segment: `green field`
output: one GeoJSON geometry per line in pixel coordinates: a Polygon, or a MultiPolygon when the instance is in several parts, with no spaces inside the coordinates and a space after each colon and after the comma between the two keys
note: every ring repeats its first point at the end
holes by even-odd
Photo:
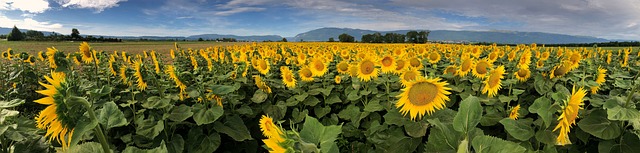
{"type": "MultiPolygon", "coordinates": [[[[146,41],[142,42],[132,41],[125,41],[123,42],[90,42],[93,48],[99,51],[125,51],[134,53],[143,51],[144,50],[154,50],[161,53],[167,53],[170,49],[174,48],[174,41],[146,41]]],[[[81,42],[67,41],[56,42],[50,41],[45,42],[31,41],[0,41],[0,49],[4,51],[8,48],[12,48],[15,52],[21,52],[36,53],[39,51],[46,51],[47,48],[52,46],[63,52],[73,52],[78,51],[78,47],[81,42]]],[[[221,45],[226,45],[243,44],[238,42],[208,42],[190,41],[184,42],[180,41],[179,43],[181,48],[190,48],[199,49],[221,45]]]]}

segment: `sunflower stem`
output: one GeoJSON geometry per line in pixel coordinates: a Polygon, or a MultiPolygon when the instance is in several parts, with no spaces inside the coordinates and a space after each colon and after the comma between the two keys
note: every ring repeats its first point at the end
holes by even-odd
{"type": "MultiPolygon", "coordinates": [[[[94,129],[98,138],[103,149],[104,153],[111,153],[108,143],[105,137],[102,129],[100,124],[98,124],[95,129],[94,129]]],[[[94,120],[97,122],[98,120],[96,116],[94,111],[88,103],[85,103],[85,105],[92,120],[94,120]]]]}
{"type": "MultiPolygon", "coordinates": [[[[638,86],[637,84],[634,88],[633,86],[633,88],[627,97],[625,104],[625,108],[628,108],[628,106],[630,102],[633,97],[633,95],[637,92],[638,86]]],[[[639,74],[635,74],[637,75],[635,76],[633,81],[637,80],[638,76],[640,73],[637,73],[639,74]]]]}

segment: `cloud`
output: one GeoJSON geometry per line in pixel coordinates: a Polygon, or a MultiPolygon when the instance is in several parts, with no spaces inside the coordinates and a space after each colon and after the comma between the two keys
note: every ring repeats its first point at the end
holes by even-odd
{"type": "Polygon", "coordinates": [[[42,31],[62,31],[65,29],[63,25],[59,23],[52,23],[44,21],[38,21],[34,19],[30,18],[25,18],[21,20],[17,19],[13,19],[3,15],[4,14],[0,14],[0,27],[11,27],[15,26],[21,29],[26,29],[42,31]]]}
{"type": "Polygon", "coordinates": [[[49,4],[47,0],[4,0],[0,1],[0,10],[18,10],[31,13],[42,13],[48,9],[49,9],[49,4]]]}
{"type": "Polygon", "coordinates": [[[128,1],[126,0],[56,0],[61,6],[66,7],[84,8],[91,9],[95,9],[97,13],[104,11],[104,10],[109,8],[116,7],[120,4],[117,3],[128,1]]]}
{"type": "Polygon", "coordinates": [[[214,13],[214,15],[225,16],[226,16],[239,13],[250,12],[257,12],[266,10],[266,8],[252,7],[236,7],[238,8],[234,8],[224,11],[219,11],[214,13]]]}

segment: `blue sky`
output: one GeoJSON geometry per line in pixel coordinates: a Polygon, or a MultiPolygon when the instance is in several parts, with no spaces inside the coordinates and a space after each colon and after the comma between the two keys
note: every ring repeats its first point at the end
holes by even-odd
{"type": "Polygon", "coordinates": [[[389,30],[419,29],[438,30],[500,30],[545,32],[598,37],[612,39],[640,40],[640,3],[636,0],[542,0],[530,1],[508,0],[485,0],[481,1],[455,0],[438,1],[434,0],[98,0],[0,0],[0,27],[11,27],[15,25],[20,28],[47,31],[53,31],[65,34],[70,33],[71,28],[78,28],[82,34],[99,35],[144,36],[186,36],[200,34],[277,35],[288,37],[317,28],[328,27],[353,28],[384,31],[389,30]]]}

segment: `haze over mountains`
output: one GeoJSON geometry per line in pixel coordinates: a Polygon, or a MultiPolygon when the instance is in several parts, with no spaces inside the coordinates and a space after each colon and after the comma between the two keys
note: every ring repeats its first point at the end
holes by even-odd
{"type": "MultiPolygon", "coordinates": [[[[605,42],[614,41],[606,39],[594,37],[569,35],[538,32],[497,31],[464,31],[442,30],[432,30],[427,38],[431,41],[471,42],[489,42],[507,44],[527,44],[531,43],[548,44],[582,43],[605,42]]],[[[286,37],[287,41],[327,41],[333,37],[337,42],[339,34],[346,33],[354,37],[359,42],[363,34],[372,34],[378,32],[382,34],[391,33],[406,34],[409,30],[383,31],[364,30],[360,29],[342,28],[321,28],[302,33],[292,37],[286,37]]],[[[166,40],[198,40],[199,38],[213,40],[219,38],[233,38],[237,40],[252,41],[281,41],[284,37],[277,35],[265,35],[243,36],[231,35],[209,34],[200,34],[202,35],[182,36],[102,36],[108,38],[133,39],[166,40]]],[[[12,28],[0,28],[0,34],[8,34],[12,28]]],[[[54,32],[42,32],[46,35],[50,35],[54,32]]],[[[100,37],[100,35],[91,35],[95,37],[100,37]]],[[[26,32],[26,29],[21,29],[21,31],[26,32]]]]}

